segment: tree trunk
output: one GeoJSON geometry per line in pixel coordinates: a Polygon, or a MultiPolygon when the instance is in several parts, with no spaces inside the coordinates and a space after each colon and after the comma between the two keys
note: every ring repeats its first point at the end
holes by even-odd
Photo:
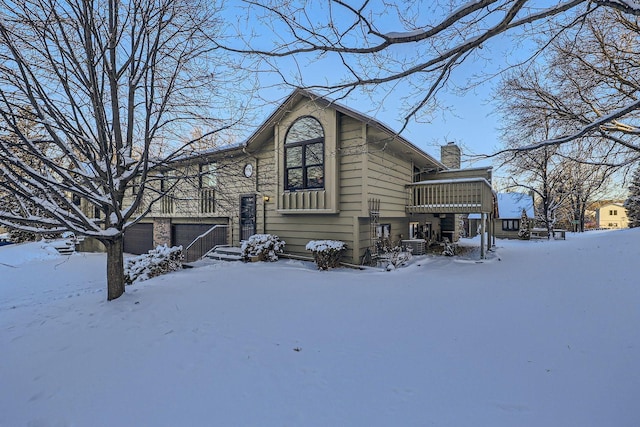
{"type": "Polygon", "coordinates": [[[107,277],[108,299],[110,301],[119,297],[125,292],[124,274],[123,255],[123,236],[121,235],[114,238],[103,242],[105,244],[107,252],[107,277]]]}

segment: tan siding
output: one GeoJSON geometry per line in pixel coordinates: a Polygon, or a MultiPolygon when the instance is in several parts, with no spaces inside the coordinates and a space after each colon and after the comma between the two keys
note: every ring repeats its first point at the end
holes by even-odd
{"type": "Polygon", "coordinates": [[[356,217],[362,214],[364,204],[363,201],[363,150],[366,148],[362,137],[363,133],[363,124],[356,120],[347,116],[340,115],[340,139],[339,143],[340,151],[339,167],[340,181],[340,204],[341,214],[356,217]]]}
{"type": "Polygon", "coordinates": [[[383,152],[381,153],[373,153],[369,155],[368,160],[369,169],[367,174],[368,182],[369,197],[378,198],[381,200],[380,210],[382,216],[395,216],[404,215],[406,206],[405,185],[410,182],[412,170],[411,162],[393,156],[387,153],[383,152]]]}
{"type": "Polygon", "coordinates": [[[347,245],[347,252],[345,255],[350,261],[352,257],[353,239],[353,226],[352,221],[349,217],[330,215],[277,215],[268,219],[268,232],[277,235],[286,241],[286,252],[296,254],[305,255],[309,256],[311,254],[305,248],[307,243],[312,240],[322,240],[327,239],[344,241],[347,245]]]}

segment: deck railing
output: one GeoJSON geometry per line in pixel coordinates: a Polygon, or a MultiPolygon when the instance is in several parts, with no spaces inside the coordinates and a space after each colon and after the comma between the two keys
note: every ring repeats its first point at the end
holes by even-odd
{"type": "Polygon", "coordinates": [[[476,213],[493,211],[493,195],[491,186],[484,178],[471,178],[467,179],[460,179],[425,181],[407,185],[407,201],[406,212],[411,213],[476,213]]]}
{"type": "Polygon", "coordinates": [[[164,214],[173,214],[174,212],[174,207],[175,205],[173,196],[169,195],[166,195],[161,198],[160,202],[161,206],[161,213],[164,214]]]}
{"type": "Polygon", "coordinates": [[[200,189],[199,194],[200,209],[199,210],[200,213],[215,213],[215,190],[211,188],[207,188],[205,189],[200,189]]]}

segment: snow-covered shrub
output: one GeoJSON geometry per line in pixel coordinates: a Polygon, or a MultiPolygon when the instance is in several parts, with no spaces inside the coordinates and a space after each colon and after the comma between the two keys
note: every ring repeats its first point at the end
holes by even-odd
{"type": "Polygon", "coordinates": [[[629,196],[624,203],[624,208],[626,209],[629,222],[628,225],[631,228],[640,227],[640,166],[633,174],[629,188],[629,196]]]}
{"type": "Polygon", "coordinates": [[[54,239],[59,237],[61,235],[58,233],[48,233],[40,234],[28,231],[16,229],[9,229],[10,238],[13,243],[17,243],[32,242],[37,241],[43,239],[54,239]]]}
{"type": "Polygon", "coordinates": [[[446,238],[445,237],[444,244],[444,249],[442,254],[446,256],[455,256],[456,252],[456,248],[455,244],[450,243],[448,239],[446,238]]]}
{"type": "Polygon", "coordinates": [[[277,235],[265,234],[256,234],[249,237],[249,239],[243,242],[241,246],[241,253],[243,258],[247,260],[253,257],[257,257],[261,260],[268,261],[278,261],[278,254],[281,254],[284,250],[286,242],[281,240],[277,235]]]}
{"type": "Polygon", "coordinates": [[[319,270],[326,270],[337,267],[339,264],[341,256],[346,249],[346,245],[343,241],[325,240],[317,240],[315,241],[311,241],[306,245],[306,249],[312,252],[316,264],[319,270]]]}
{"type": "Polygon", "coordinates": [[[410,247],[406,250],[400,246],[395,246],[390,248],[385,248],[380,254],[381,258],[387,263],[386,268],[388,270],[392,270],[401,266],[405,265],[412,257],[412,251],[410,247]]]}
{"type": "Polygon", "coordinates": [[[129,285],[134,283],[143,281],[169,272],[178,270],[182,268],[182,246],[170,247],[163,245],[157,247],[147,253],[126,260],[124,266],[125,284],[129,285]]]}

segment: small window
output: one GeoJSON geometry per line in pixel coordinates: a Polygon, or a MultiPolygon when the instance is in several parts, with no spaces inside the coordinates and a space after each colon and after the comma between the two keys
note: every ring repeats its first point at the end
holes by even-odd
{"type": "Polygon", "coordinates": [[[617,210],[613,210],[613,215],[616,216],[617,216],[618,212],[617,214],[617,210]]]}
{"type": "Polygon", "coordinates": [[[324,188],[324,132],[320,123],[313,117],[306,116],[295,121],[288,131],[285,140],[285,189],[290,190],[319,189],[324,188]]]}
{"type": "Polygon", "coordinates": [[[520,225],[520,220],[518,219],[511,219],[507,220],[502,220],[502,230],[505,231],[519,231],[520,225]]]}
{"type": "Polygon", "coordinates": [[[217,183],[217,166],[214,162],[209,164],[203,164],[199,165],[199,178],[198,182],[199,186],[199,189],[214,188],[217,183]]]}
{"type": "Polygon", "coordinates": [[[376,232],[377,238],[382,239],[386,239],[390,238],[390,229],[391,225],[389,224],[378,224],[376,228],[376,232]]]}

